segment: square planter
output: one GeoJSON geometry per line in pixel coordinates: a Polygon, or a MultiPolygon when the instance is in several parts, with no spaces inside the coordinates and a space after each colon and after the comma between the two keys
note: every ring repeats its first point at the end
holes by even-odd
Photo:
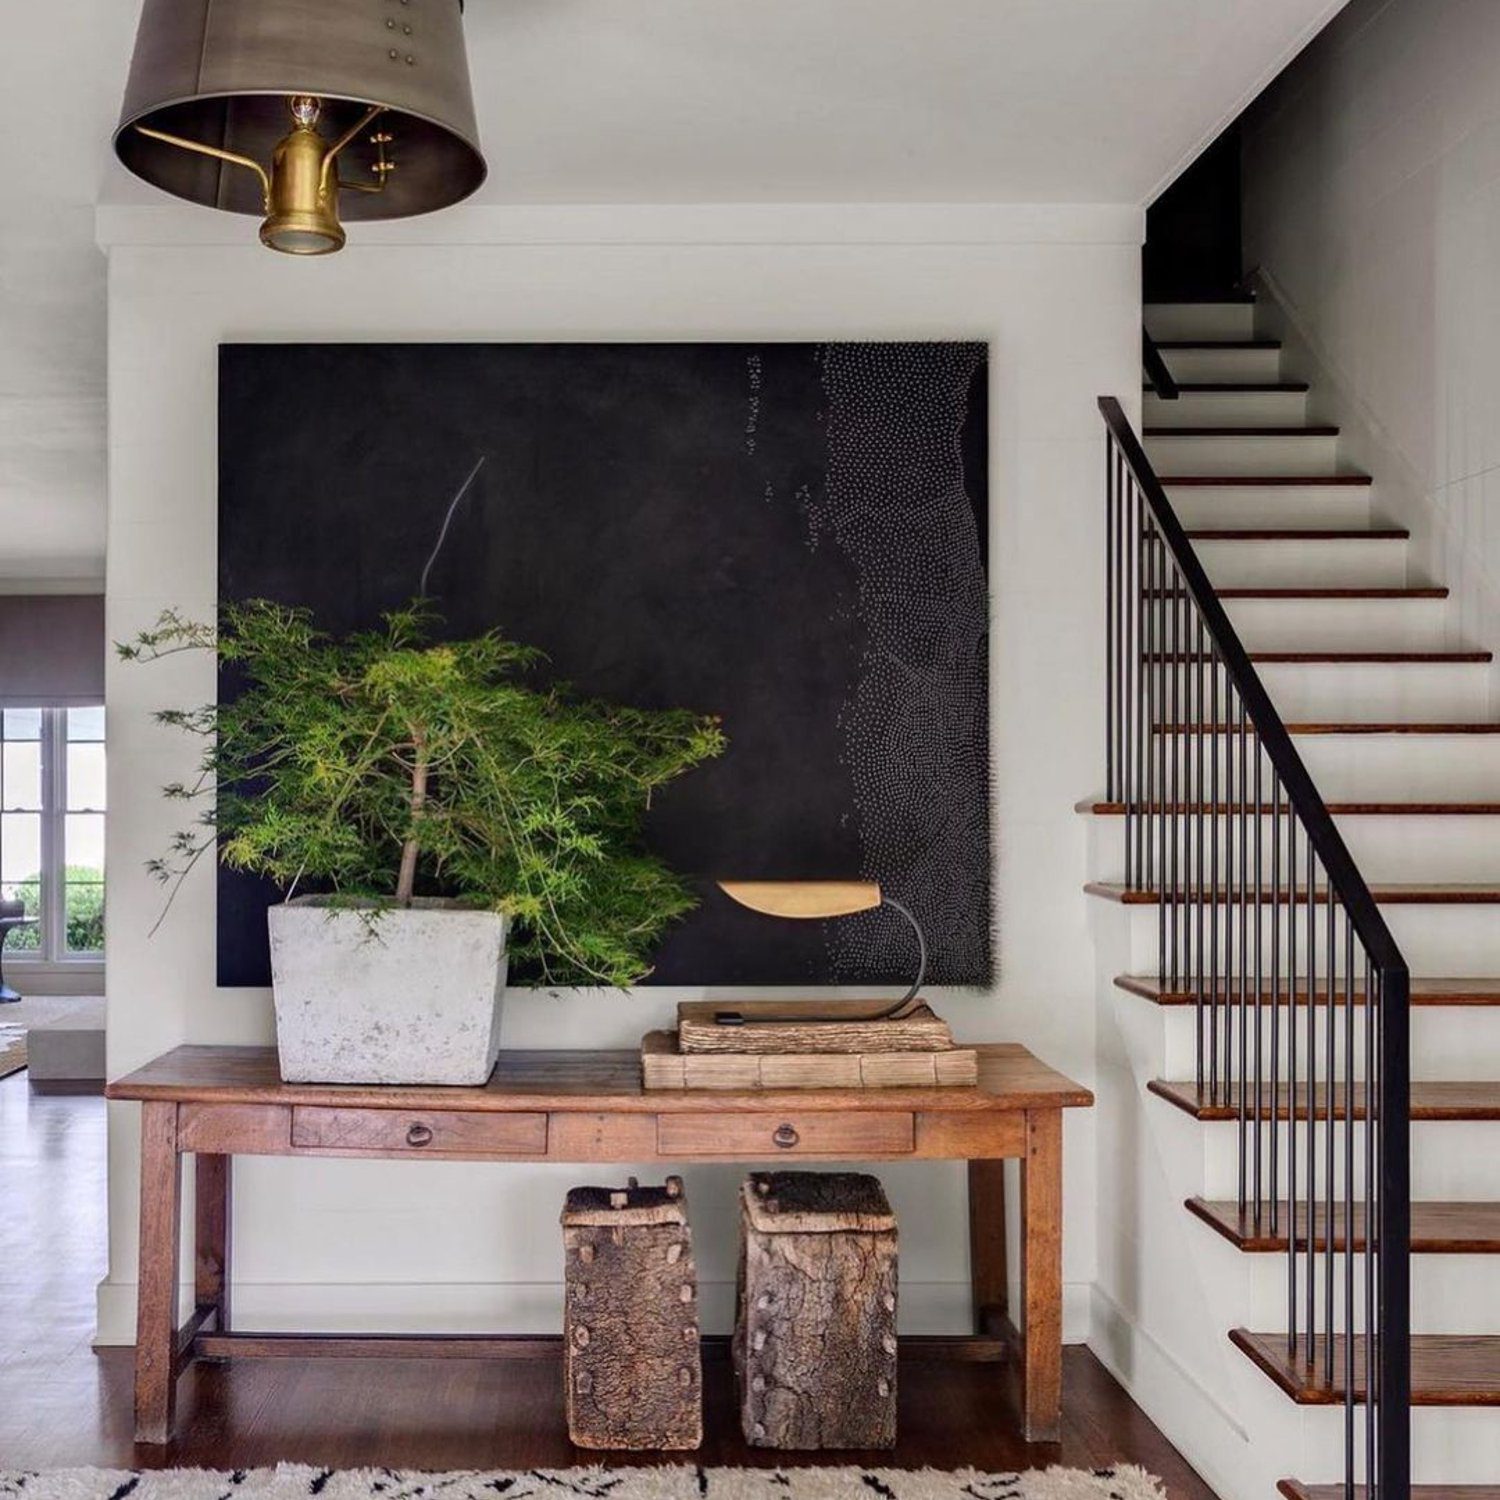
{"type": "Polygon", "coordinates": [[[501,999],[506,981],[506,917],[445,901],[420,899],[408,907],[355,909],[331,906],[325,897],[301,897],[269,909],[268,917],[280,1071],[287,1082],[480,1085],[488,1080],[498,1054],[501,999]]]}

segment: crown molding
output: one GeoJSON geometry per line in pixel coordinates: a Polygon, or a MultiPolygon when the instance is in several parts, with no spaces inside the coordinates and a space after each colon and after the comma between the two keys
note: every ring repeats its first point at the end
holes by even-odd
{"type": "MultiPolygon", "coordinates": [[[[414,219],[350,224],[349,254],[362,248],[496,246],[805,246],[828,245],[959,246],[1042,244],[1141,244],[1144,234],[1144,210],[1129,204],[937,203],[919,204],[466,205],[414,219]]],[[[95,211],[96,240],[104,250],[133,247],[257,247],[253,219],[168,201],[150,204],[100,204],[95,211]]]]}

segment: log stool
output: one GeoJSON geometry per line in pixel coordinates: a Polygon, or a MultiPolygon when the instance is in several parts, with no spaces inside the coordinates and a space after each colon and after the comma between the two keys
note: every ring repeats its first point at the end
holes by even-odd
{"type": "Polygon", "coordinates": [[[741,1249],[733,1351],[744,1435],[751,1445],[793,1449],[893,1447],[896,1439],[897,1220],[876,1177],[849,1173],[774,1172],[754,1175],[741,1187],[741,1249]]]}
{"type": "Polygon", "coordinates": [[[582,1186],[568,1193],[562,1216],[565,1252],[565,1404],[571,1442],[581,1447],[599,1449],[692,1449],[702,1442],[702,1383],[695,1266],[681,1178],[669,1177],[664,1187],[640,1187],[633,1177],[625,1190],[582,1186]]]}

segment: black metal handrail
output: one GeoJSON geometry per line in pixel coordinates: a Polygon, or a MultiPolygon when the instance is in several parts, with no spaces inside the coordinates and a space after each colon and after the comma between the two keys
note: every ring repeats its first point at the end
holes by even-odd
{"type": "Polygon", "coordinates": [[[1107,430],[1107,797],[1124,812],[1126,884],[1157,894],[1159,983],[1191,998],[1196,1008],[1198,1102],[1232,1109],[1239,1128],[1238,1177],[1241,1226],[1285,1236],[1287,1263],[1287,1362],[1300,1378],[1342,1390],[1345,1442],[1344,1485],[1351,1500],[1361,1473],[1373,1500],[1410,1500],[1410,1333],[1409,972],[1406,962],[1117,399],[1098,399],[1107,430]]]}

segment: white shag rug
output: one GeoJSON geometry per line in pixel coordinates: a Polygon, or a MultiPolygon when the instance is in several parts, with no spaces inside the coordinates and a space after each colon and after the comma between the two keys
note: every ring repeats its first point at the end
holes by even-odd
{"type": "Polygon", "coordinates": [[[1125,1465],[1094,1471],[1058,1467],[1016,1473],[811,1467],[774,1469],[670,1467],[574,1468],[560,1470],[427,1472],[380,1469],[332,1470],[284,1463],[278,1467],[235,1471],[184,1469],[133,1471],[84,1468],[0,1473],[0,1496],[8,1500],[503,1500],[683,1500],[1166,1500],[1162,1482],[1138,1467],[1125,1465]]]}

